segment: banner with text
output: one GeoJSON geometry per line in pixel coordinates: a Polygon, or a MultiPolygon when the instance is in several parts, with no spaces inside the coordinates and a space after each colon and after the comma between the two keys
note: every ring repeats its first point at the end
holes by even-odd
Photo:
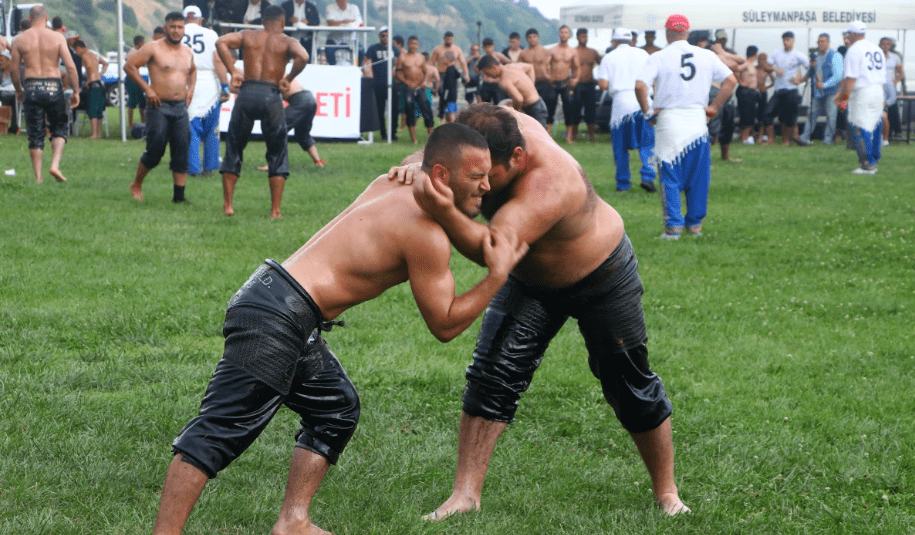
{"type": "MultiPolygon", "coordinates": [[[[312,137],[323,138],[360,139],[361,69],[357,67],[316,65],[309,64],[296,79],[305,88],[314,94],[317,102],[317,108],[311,133],[312,137]]],[[[220,132],[227,132],[232,110],[234,106],[236,95],[232,94],[229,101],[222,104],[220,114],[220,132]]],[[[261,134],[260,121],[255,121],[252,133],[261,134]]],[[[239,61],[236,66],[243,71],[243,62],[239,61]]]]}

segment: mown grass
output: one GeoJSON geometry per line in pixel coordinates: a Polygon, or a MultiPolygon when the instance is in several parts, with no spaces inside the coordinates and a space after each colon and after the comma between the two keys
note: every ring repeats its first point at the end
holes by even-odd
{"type": "MultiPolygon", "coordinates": [[[[905,534],[915,525],[915,436],[913,429],[915,261],[915,149],[902,144],[889,147],[874,178],[850,175],[856,157],[842,147],[732,147],[743,163],[714,161],[711,200],[702,238],[662,243],[659,199],[640,190],[615,193],[611,147],[603,136],[599,143],[570,146],[602,196],[621,212],[639,257],[652,366],[664,379],[673,404],[678,484],[694,515],[668,520],[653,509],[647,473],[588,370],[583,344],[572,322],[560,332],[494,456],[481,512],[432,525],[417,520],[449,496],[454,470],[460,400],[477,326],[445,346],[428,334],[405,285],[343,314],[348,326],[326,336],[363,397],[362,421],[351,444],[318,492],[312,518],[335,533],[666,533],[905,534]]],[[[236,217],[223,217],[219,177],[188,179],[189,207],[170,204],[171,181],[165,165],[151,172],[145,183],[146,202],[136,203],[126,190],[144,145],[134,141],[70,139],[63,166],[70,182],[33,184],[24,137],[1,136],[0,168],[17,170],[0,180],[0,533],[139,533],[150,532],[173,437],[194,414],[222,348],[221,325],[226,301],[265,257],[283,260],[353,199],[368,182],[415,149],[412,145],[319,145],[329,167],[317,170],[300,150],[293,147],[282,221],[270,222],[267,178],[256,170],[264,145],[252,142],[236,195],[236,217]]],[[[283,410],[247,454],[209,484],[188,525],[187,533],[268,533],[279,511],[297,418],[283,410]]],[[[482,274],[482,270],[456,255],[452,263],[460,288],[469,288],[482,274]]]]}

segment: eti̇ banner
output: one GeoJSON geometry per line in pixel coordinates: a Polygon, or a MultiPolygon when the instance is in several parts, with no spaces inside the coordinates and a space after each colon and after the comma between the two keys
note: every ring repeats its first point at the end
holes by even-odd
{"type": "MultiPolygon", "coordinates": [[[[361,82],[362,72],[360,68],[351,66],[333,66],[309,64],[296,79],[306,89],[313,93],[318,104],[311,133],[312,137],[323,138],[361,139],[360,126],[361,82]]],[[[220,132],[227,132],[232,110],[237,96],[232,94],[229,101],[222,104],[220,112],[220,132]]],[[[261,134],[260,121],[255,121],[252,133],[261,134]]],[[[243,64],[240,60],[236,66],[243,71],[243,64]]]]}

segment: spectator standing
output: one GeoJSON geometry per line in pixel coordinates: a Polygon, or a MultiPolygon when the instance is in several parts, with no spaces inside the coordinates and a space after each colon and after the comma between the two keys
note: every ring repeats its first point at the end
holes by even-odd
{"type": "Polygon", "coordinates": [[[785,146],[790,145],[791,141],[795,141],[801,144],[797,134],[797,123],[798,109],[801,99],[797,86],[807,78],[799,69],[808,67],[808,58],[799,51],[794,50],[795,40],[794,32],[786,31],[782,36],[784,49],[773,52],[769,60],[775,73],[774,94],[767,106],[765,120],[768,138],[766,144],[770,145],[774,144],[774,121],[777,116],[781,125],[783,142],[785,146]]]}
{"type": "MultiPolygon", "coordinates": [[[[363,20],[358,6],[345,0],[335,0],[327,5],[325,9],[325,19],[328,26],[347,28],[354,28],[363,26],[363,20]]],[[[344,59],[337,57],[338,52],[351,51],[351,46],[357,39],[356,32],[348,31],[328,32],[327,39],[327,45],[339,45],[325,47],[326,60],[328,65],[336,65],[338,61],[344,59]]],[[[362,57],[357,64],[361,64],[362,57]]],[[[360,47],[360,57],[362,52],[360,47]]]]}
{"type": "Polygon", "coordinates": [[[514,31],[509,34],[509,46],[505,48],[502,52],[503,55],[509,58],[511,62],[516,62],[520,61],[520,54],[524,48],[521,44],[521,37],[519,33],[514,31]]]}
{"type": "Polygon", "coordinates": [[[820,115],[826,115],[826,120],[823,144],[828,145],[832,144],[836,134],[836,120],[838,109],[833,100],[842,78],[843,64],[843,59],[841,55],[830,48],[830,39],[827,33],[819,34],[817,42],[817,52],[811,58],[810,64],[813,89],[813,94],[809,108],[808,122],[804,131],[800,138],[803,144],[810,143],[812,134],[815,129],[820,115]]]}
{"type": "Polygon", "coordinates": [[[876,175],[879,160],[881,156],[881,123],[884,101],[884,92],[886,81],[885,54],[879,47],[865,39],[866,25],[859,21],[853,21],[846,30],[851,44],[845,57],[843,79],[833,101],[837,104],[848,100],[848,120],[851,140],[858,156],[860,167],[854,170],[854,174],[876,175]]]}
{"type": "Polygon", "coordinates": [[[462,78],[465,83],[469,80],[467,64],[461,49],[454,45],[454,33],[448,30],[443,37],[443,43],[433,49],[429,63],[437,68],[441,81],[440,92],[439,96],[444,108],[444,118],[446,122],[453,122],[457,112],[458,77],[462,78]],[[462,71],[458,74],[458,66],[462,71]]]}
{"type": "Polygon", "coordinates": [[[758,88],[758,78],[760,71],[756,65],[758,58],[758,48],[752,45],[747,48],[747,56],[744,69],[738,73],[738,85],[736,91],[741,142],[748,145],[755,144],[752,135],[758,112],[758,108],[761,101],[761,94],[758,88]]]}
{"type": "MultiPolygon", "coordinates": [[[[378,35],[379,41],[367,49],[364,64],[371,66],[373,82],[373,87],[381,131],[382,140],[388,140],[389,134],[392,141],[397,141],[396,124],[399,113],[399,85],[392,81],[392,105],[389,126],[385,126],[385,115],[388,92],[388,58],[389,32],[387,27],[382,27],[378,35]]],[[[396,58],[401,55],[398,47],[392,46],[393,57],[391,62],[396,62],[396,58]]]]}
{"type": "Polygon", "coordinates": [[[901,133],[901,123],[897,99],[897,91],[896,84],[903,80],[904,76],[903,68],[900,56],[892,50],[893,46],[893,40],[889,37],[885,37],[880,40],[879,48],[884,51],[885,57],[885,67],[887,78],[885,88],[885,93],[886,109],[883,127],[883,141],[882,146],[888,146],[891,130],[895,133],[901,133]]]}
{"type": "MultiPolygon", "coordinates": [[[[653,127],[649,123],[650,116],[643,115],[635,92],[636,82],[646,65],[650,56],[646,51],[631,46],[631,34],[626,28],[616,28],[612,37],[613,50],[602,59],[598,71],[597,78],[601,89],[609,92],[613,100],[611,110],[610,127],[614,161],[616,165],[615,179],[616,183],[616,191],[627,191],[632,187],[629,163],[629,150],[638,150],[642,163],[640,171],[641,181],[640,186],[649,193],[657,191],[654,182],[656,172],[652,159],[655,140],[653,127]]],[[[649,98],[648,103],[649,110],[651,106],[649,98]]]]}
{"type": "Polygon", "coordinates": [[[535,70],[535,86],[547,108],[547,131],[551,132],[554,115],[558,96],[552,83],[552,78],[549,70],[550,62],[550,53],[539,42],[539,32],[532,27],[525,34],[529,46],[520,53],[518,61],[533,65],[535,70]]]}
{"type": "Polygon", "coordinates": [[[579,67],[579,78],[573,101],[573,111],[577,113],[573,118],[572,136],[578,138],[578,126],[582,119],[581,112],[583,107],[584,113],[584,121],[587,126],[589,139],[591,143],[595,141],[595,120],[598,94],[596,90],[597,82],[594,76],[594,67],[601,62],[601,55],[595,50],[588,47],[588,30],[580,27],[575,34],[579,45],[574,49],[578,55],[579,67]]]}
{"type": "Polygon", "coordinates": [[[430,134],[434,126],[434,120],[431,106],[425,92],[425,81],[427,77],[426,69],[427,61],[418,51],[419,41],[416,36],[410,36],[407,41],[408,52],[397,57],[397,65],[395,71],[395,77],[405,86],[404,99],[407,126],[413,143],[417,143],[415,128],[416,118],[414,111],[414,105],[418,105],[421,111],[425,126],[430,134]]]}
{"type": "Polygon", "coordinates": [[[769,139],[765,132],[765,116],[768,105],[768,91],[774,83],[775,76],[772,65],[768,61],[768,55],[765,53],[759,53],[757,58],[757,80],[758,84],[757,88],[760,93],[760,98],[758,106],[758,113],[757,118],[758,130],[756,134],[756,143],[760,143],[769,139]]]}
{"type": "MultiPolygon", "coordinates": [[[[18,113],[15,112],[16,102],[16,91],[12,81],[12,64],[10,51],[5,49],[0,52],[0,106],[7,106],[11,108],[11,122],[9,123],[7,132],[13,134],[17,134],[19,129],[18,118],[18,113]]],[[[4,44],[0,42],[0,47],[4,44]]]]}
{"type": "Polygon", "coordinates": [[[652,105],[648,97],[648,88],[657,82],[654,103],[660,111],[657,116],[655,154],[660,161],[661,174],[660,185],[665,222],[665,229],[661,239],[678,240],[685,224],[687,232],[695,236],[701,235],[701,223],[706,214],[710,181],[711,163],[707,118],[713,116],[730,96],[736,83],[736,79],[729,68],[711,51],[687,44],[688,19],[682,15],[670,15],[665,24],[668,47],[650,56],[636,83],[636,95],[642,112],[648,116],[652,105]],[[713,81],[720,83],[721,88],[714,102],[707,106],[709,90],[713,81]],[[685,219],[681,212],[680,192],[685,192],[687,207],[685,219]]]}
{"type": "Polygon", "coordinates": [[[108,63],[99,55],[88,49],[82,40],[75,40],[73,48],[81,58],[85,69],[88,100],[87,114],[90,118],[92,129],[92,139],[101,139],[100,129],[105,107],[105,87],[101,80],[101,73],[107,69],[108,63]]]}
{"type": "MultiPolygon", "coordinates": [[[[127,96],[128,130],[132,130],[134,122],[134,110],[139,108],[141,122],[145,123],[146,119],[146,96],[142,89],[129,77],[125,77],[124,85],[127,96]]],[[[125,57],[125,62],[129,60],[146,43],[145,37],[141,35],[136,35],[133,40],[134,45],[125,57]]]]}
{"type": "Polygon", "coordinates": [[[554,89],[561,99],[566,127],[566,136],[567,143],[573,143],[572,131],[574,125],[580,118],[580,110],[575,113],[573,103],[575,91],[578,82],[580,71],[577,52],[568,44],[571,37],[571,30],[567,25],[562,25],[559,30],[559,42],[550,51],[550,60],[549,69],[554,89]]]}
{"type": "Polygon", "coordinates": [[[656,32],[653,30],[646,30],[645,33],[645,37],[646,45],[641,48],[650,54],[652,54],[661,50],[661,49],[654,44],[656,37],[656,32]]]}
{"type": "Polygon", "coordinates": [[[476,70],[476,66],[481,57],[480,48],[478,44],[475,43],[470,46],[470,52],[467,58],[468,76],[469,80],[465,85],[465,98],[469,104],[475,104],[478,100],[478,90],[480,82],[480,73],[476,70]]]}
{"type": "MultiPolygon", "coordinates": [[[[482,78],[480,83],[479,96],[481,101],[496,104],[508,98],[504,91],[499,87],[499,83],[482,73],[482,78]]],[[[502,53],[496,52],[493,38],[487,37],[482,40],[484,56],[493,56],[502,65],[512,63],[511,59],[502,53]]]]}
{"type": "Polygon", "coordinates": [[[201,26],[201,9],[194,5],[184,8],[185,32],[182,42],[192,50],[197,76],[193,96],[188,108],[190,123],[190,136],[188,172],[191,176],[208,175],[219,168],[220,145],[218,129],[221,103],[227,101],[229,97],[228,77],[226,68],[219,59],[216,49],[217,32],[201,26]],[[201,143],[203,147],[203,161],[201,165],[201,143]]]}

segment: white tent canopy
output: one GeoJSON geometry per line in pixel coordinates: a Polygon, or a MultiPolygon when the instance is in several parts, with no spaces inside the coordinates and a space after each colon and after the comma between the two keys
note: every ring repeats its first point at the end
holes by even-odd
{"type": "Polygon", "coordinates": [[[844,29],[852,20],[861,20],[870,29],[901,30],[915,29],[915,0],[878,0],[866,2],[830,2],[821,0],[812,2],[786,2],[782,0],[771,2],[658,2],[647,3],[642,0],[583,0],[560,9],[560,23],[573,27],[606,28],[661,29],[667,17],[675,13],[682,14],[704,28],[776,29],[791,28],[844,29]]]}

